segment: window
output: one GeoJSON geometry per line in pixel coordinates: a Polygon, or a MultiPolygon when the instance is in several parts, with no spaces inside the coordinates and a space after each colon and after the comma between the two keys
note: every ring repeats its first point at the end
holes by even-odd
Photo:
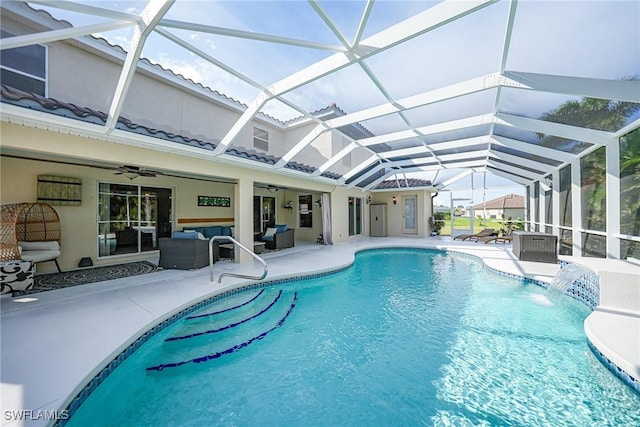
{"type": "Polygon", "coordinates": [[[348,197],[348,222],[349,236],[359,235],[363,234],[363,198],[348,197]]]}
{"type": "Polygon", "coordinates": [[[253,147],[265,151],[269,151],[269,136],[268,132],[260,128],[254,127],[253,130],[253,147]]]}
{"type": "MultiPolygon", "coordinates": [[[[559,171],[559,197],[560,226],[570,228],[572,225],[572,208],[571,185],[571,167],[570,165],[563,168],[559,171]]],[[[559,255],[572,255],[572,233],[571,229],[560,229],[560,244],[559,255]]]]}
{"type": "Polygon", "coordinates": [[[561,169],[559,174],[560,212],[560,226],[571,227],[572,225],[572,208],[571,185],[571,166],[570,165],[561,169]]]}
{"type": "MultiPolygon", "coordinates": [[[[45,46],[39,45],[33,45],[16,48],[3,50],[0,56],[0,79],[3,85],[10,86],[24,91],[31,92],[42,96],[46,96],[46,64],[47,50],[45,46]]],[[[11,37],[13,35],[5,31],[1,31],[1,38],[11,37]]]]}
{"type": "Polygon", "coordinates": [[[351,167],[352,165],[352,153],[350,152],[344,156],[342,160],[343,166],[347,167],[351,167]]]}
{"type": "MultiPolygon", "coordinates": [[[[582,200],[581,204],[582,228],[591,231],[606,231],[606,187],[605,183],[606,177],[606,150],[604,146],[585,156],[580,159],[580,165],[581,171],[580,175],[582,200]]],[[[582,232],[582,256],[589,256],[602,258],[606,257],[606,240],[605,236],[595,234],[587,232],[582,232]]]]}
{"type": "Polygon", "coordinates": [[[301,195],[298,197],[299,215],[299,228],[313,228],[312,199],[312,195],[301,195]]]}
{"type": "Polygon", "coordinates": [[[640,260],[640,129],[636,129],[620,139],[620,234],[627,236],[632,236],[633,240],[628,238],[620,240],[621,258],[624,259],[632,257],[640,260]]]}

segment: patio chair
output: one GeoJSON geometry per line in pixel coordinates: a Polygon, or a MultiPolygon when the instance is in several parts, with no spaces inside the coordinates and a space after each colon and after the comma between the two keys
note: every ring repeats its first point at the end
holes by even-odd
{"type": "Polygon", "coordinates": [[[291,248],[295,246],[295,240],[294,229],[290,229],[285,225],[278,225],[274,228],[268,228],[264,235],[261,237],[261,241],[265,243],[267,249],[273,250],[278,249],[291,248]]]}
{"type": "Polygon", "coordinates": [[[481,242],[487,244],[491,242],[495,242],[496,243],[501,242],[505,244],[508,243],[512,243],[513,241],[513,237],[512,233],[510,233],[503,236],[491,236],[481,237],[476,240],[476,244],[481,242]]]}
{"type": "Polygon", "coordinates": [[[486,228],[481,231],[475,234],[462,234],[454,237],[454,240],[460,239],[464,241],[468,240],[475,241],[479,239],[480,238],[492,236],[494,232],[494,228],[486,228]]]}

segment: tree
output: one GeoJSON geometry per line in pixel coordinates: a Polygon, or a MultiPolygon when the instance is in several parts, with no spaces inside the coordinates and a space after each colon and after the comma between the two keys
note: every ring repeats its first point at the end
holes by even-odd
{"type": "MultiPolygon", "coordinates": [[[[542,115],[541,120],[606,131],[616,131],[624,126],[628,118],[640,110],[640,104],[627,102],[588,98],[583,98],[579,101],[569,101],[542,115]]],[[[621,143],[621,178],[630,181],[621,191],[621,226],[624,234],[625,225],[636,237],[640,230],[640,134],[637,130],[627,135],[629,143],[621,143]]],[[[589,188],[587,199],[583,201],[583,217],[586,221],[584,225],[586,229],[605,230],[606,197],[604,181],[605,175],[605,150],[598,150],[583,158],[581,169],[581,179],[583,187],[589,188]]],[[[570,152],[586,143],[579,141],[574,141],[550,135],[537,134],[542,145],[570,152]]],[[[605,257],[606,251],[603,243],[594,245],[593,251],[605,257]]],[[[628,81],[639,81],[639,77],[636,76],[621,78],[628,81]]],[[[628,250],[633,251],[636,245],[631,244],[628,250]]],[[[585,242],[586,248],[590,237],[588,233],[585,242]]]]}
{"type": "MultiPolygon", "coordinates": [[[[604,131],[617,131],[625,125],[626,120],[640,109],[640,104],[636,103],[590,98],[585,97],[578,101],[573,100],[565,102],[556,108],[543,114],[540,118],[542,120],[604,131]]],[[[536,134],[541,141],[541,145],[570,152],[584,143],[550,135],[538,134],[536,134]]],[[[620,80],[631,81],[640,81],[638,76],[624,77],[620,80]]]]}

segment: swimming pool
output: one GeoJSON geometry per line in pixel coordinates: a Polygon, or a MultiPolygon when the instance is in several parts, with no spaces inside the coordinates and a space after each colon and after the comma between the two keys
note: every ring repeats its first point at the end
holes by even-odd
{"type": "Polygon", "coordinates": [[[330,275],[254,289],[230,296],[187,314],[155,335],[124,360],[72,413],[67,425],[525,425],[640,425],[640,396],[609,373],[588,349],[582,323],[591,310],[571,298],[549,293],[540,287],[487,272],[475,259],[432,250],[391,249],[360,252],[353,267],[330,275]]]}

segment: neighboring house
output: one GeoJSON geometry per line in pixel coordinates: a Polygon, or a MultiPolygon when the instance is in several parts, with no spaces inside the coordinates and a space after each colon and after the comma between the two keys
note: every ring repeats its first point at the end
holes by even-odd
{"type": "Polygon", "coordinates": [[[512,218],[524,218],[525,214],[525,201],[523,196],[512,194],[502,196],[473,206],[476,215],[482,215],[485,210],[487,218],[500,219],[504,216],[505,219],[512,218]]]}
{"type": "MultiPolygon", "coordinates": [[[[321,122],[347,114],[334,104],[304,117],[285,122],[260,113],[247,123],[233,141],[221,141],[244,114],[248,106],[145,60],[140,61],[115,124],[107,121],[126,52],[102,39],[89,36],[2,51],[1,204],[38,201],[38,176],[72,177],[81,180],[81,202],[79,206],[56,205],[63,229],[61,268],[75,268],[82,257],[91,257],[99,264],[144,257],[144,252],[157,250],[157,240],[187,225],[234,225],[235,237],[247,246],[268,226],[282,223],[296,229],[295,240],[314,242],[323,230],[322,195],[329,194],[333,242],[369,235],[369,203],[389,204],[389,235],[427,235],[431,206],[431,183],[419,180],[383,181],[372,187],[380,192],[363,191],[363,187],[382,179],[384,170],[373,173],[366,169],[353,174],[353,169],[372,154],[359,146],[330,166],[328,160],[351,144],[350,139],[372,137],[371,133],[357,122],[322,134],[290,158],[282,158],[321,122]],[[407,230],[402,220],[405,202],[415,210],[416,226],[407,230]],[[118,238],[124,231],[137,233],[138,244],[122,245],[118,238]],[[359,177],[366,177],[353,186],[348,185],[359,177]]],[[[3,37],[69,27],[67,23],[21,3],[2,4],[1,24],[3,37]]]]}

